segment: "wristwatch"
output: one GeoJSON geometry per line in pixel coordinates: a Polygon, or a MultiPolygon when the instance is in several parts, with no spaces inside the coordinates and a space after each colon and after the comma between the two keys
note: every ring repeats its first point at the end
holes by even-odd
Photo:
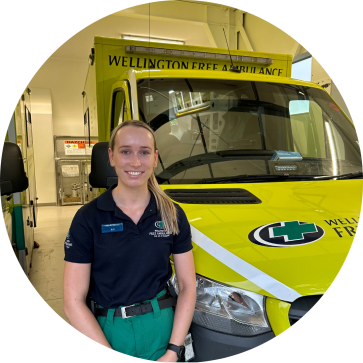
{"type": "Polygon", "coordinates": [[[181,359],[183,355],[185,349],[184,345],[180,346],[179,346],[169,343],[167,347],[167,350],[171,350],[177,353],[178,360],[179,359],[181,359]]]}

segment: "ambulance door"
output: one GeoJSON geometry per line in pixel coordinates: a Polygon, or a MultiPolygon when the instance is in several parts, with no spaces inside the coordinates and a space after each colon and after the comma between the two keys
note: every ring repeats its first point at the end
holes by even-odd
{"type": "Polygon", "coordinates": [[[110,134],[116,126],[123,122],[127,120],[131,120],[132,116],[129,89],[128,81],[121,81],[123,82],[118,82],[115,86],[113,90],[112,99],[111,118],[109,126],[110,126],[110,134]]]}
{"type": "Polygon", "coordinates": [[[27,90],[23,95],[21,103],[22,121],[23,130],[22,134],[23,144],[23,159],[25,155],[25,168],[29,182],[29,188],[24,192],[23,199],[23,220],[26,256],[26,271],[28,275],[31,264],[31,260],[34,243],[34,229],[36,225],[37,207],[37,202],[35,174],[33,137],[31,113],[30,96],[30,90],[27,90]]]}
{"type": "MultiPolygon", "coordinates": [[[[34,229],[37,225],[37,220],[38,210],[37,201],[38,199],[36,189],[35,163],[34,162],[34,150],[32,130],[32,125],[31,110],[26,106],[25,118],[27,135],[31,133],[31,146],[27,147],[28,154],[27,152],[28,166],[29,177],[30,179],[29,184],[30,206],[31,206],[34,225],[34,229]]],[[[28,106],[30,107],[30,102],[28,106]]]]}

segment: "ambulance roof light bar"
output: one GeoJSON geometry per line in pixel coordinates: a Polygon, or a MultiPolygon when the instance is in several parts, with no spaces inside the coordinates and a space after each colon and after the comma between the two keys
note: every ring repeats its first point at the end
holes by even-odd
{"type": "MultiPolygon", "coordinates": [[[[149,53],[163,55],[171,55],[185,57],[190,57],[211,59],[226,60],[230,60],[229,54],[210,53],[171,49],[160,48],[128,45],[126,47],[126,52],[141,53],[149,53]]],[[[273,64],[273,59],[269,58],[255,57],[235,55],[231,55],[231,57],[234,61],[254,63],[267,64],[273,64]]]]}
{"type": "Polygon", "coordinates": [[[132,40],[139,41],[148,42],[165,43],[181,45],[184,45],[185,43],[184,41],[174,40],[169,39],[153,38],[145,37],[141,36],[127,35],[122,35],[122,39],[132,40]]]}

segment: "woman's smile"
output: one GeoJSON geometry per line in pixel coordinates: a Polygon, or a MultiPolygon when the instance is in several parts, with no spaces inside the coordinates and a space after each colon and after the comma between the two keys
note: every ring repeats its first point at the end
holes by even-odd
{"type": "Polygon", "coordinates": [[[145,172],[137,171],[126,171],[126,173],[132,177],[136,177],[142,174],[143,173],[145,172]]]}

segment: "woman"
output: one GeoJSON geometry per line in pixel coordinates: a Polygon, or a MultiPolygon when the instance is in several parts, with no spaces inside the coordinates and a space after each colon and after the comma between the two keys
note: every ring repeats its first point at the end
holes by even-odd
{"type": "Polygon", "coordinates": [[[190,227],[183,210],[169,199],[158,185],[153,172],[158,160],[155,138],[150,127],[141,121],[125,121],[113,130],[109,145],[109,159],[118,176],[118,184],[111,187],[98,198],[82,207],[76,214],[65,242],[64,303],[64,311],[72,326],[92,339],[108,347],[126,354],[145,359],[171,362],[178,360],[177,351],[182,346],[190,325],[194,311],[196,296],[196,283],[191,241],[190,227]],[[178,281],[179,293],[174,315],[165,287],[172,273],[169,257],[172,252],[178,281]],[[96,319],[85,303],[88,290],[96,303],[96,319]],[[120,309],[120,307],[135,305],[130,308],[120,309]]]}

